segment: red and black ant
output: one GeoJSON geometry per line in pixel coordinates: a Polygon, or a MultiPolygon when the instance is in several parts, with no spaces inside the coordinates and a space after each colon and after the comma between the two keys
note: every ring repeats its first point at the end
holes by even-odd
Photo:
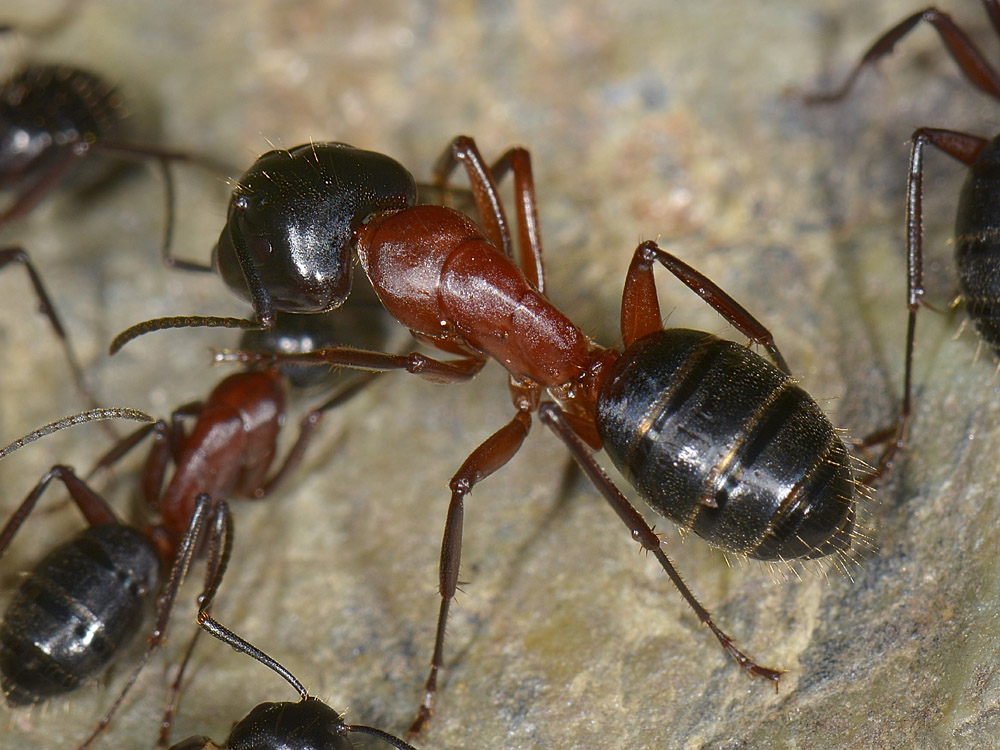
{"type": "MultiPolygon", "coordinates": [[[[2,555],[53,479],[63,483],[91,526],[75,539],[54,549],[17,590],[0,627],[0,678],[7,702],[13,706],[32,703],[73,690],[100,674],[136,631],[160,567],[171,571],[158,599],[158,616],[145,656],[132,672],[116,701],[81,747],[88,747],[104,731],[153,651],[162,644],[178,588],[196,552],[208,545],[218,548],[228,528],[228,507],[223,500],[234,495],[256,500],[268,496],[298,463],[324,412],[349,398],[375,375],[370,373],[344,384],[331,398],[302,417],[298,439],[275,468],[278,436],[285,418],[285,376],[280,368],[272,367],[233,374],[220,382],[204,402],[185,405],[174,412],[171,419],[143,427],[115,444],[95,465],[94,472],[114,465],[150,435],[155,439],[142,472],[142,492],[147,506],[157,519],[139,530],[120,524],[107,503],[70,468],[58,465],[45,474],[0,532],[0,551],[2,555]],[[93,575],[80,575],[83,566],[96,566],[93,575]],[[184,420],[197,417],[189,432],[184,420]],[[167,468],[172,461],[174,468],[168,479],[167,468]]],[[[218,567],[218,578],[228,556],[228,538],[224,550],[208,562],[209,580],[218,567]]],[[[285,334],[284,341],[309,338],[300,327],[285,334]]],[[[310,323],[327,327],[329,322],[315,316],[310,323]]]]}
{"type": "Polygon", "coordinates": [[[418,733],[429,721],[443,655],[447,616],[458,585],[465,495],[514,456],[528,433],[534,412],[562,441],[638,543],[652,553],[701,621],[747,674],[777,683],[783,671],[760,665],[719,628],[680,577],[651,528],[594,460],[593,453],[603,448],[651,507],[719,548],[765,560],[794,560],[846,554],[855,535],[855,484],[846,447],[819,407],[794,381],[768,329],[707,277],[650,241],[636,248],[625,282],[620,320],[625,351],[598,346],[548,301],[529,153],[513,148],[489,167],[471,138],[456,137],[434,169],[441,186],[460,163],[466,170],[482,225],[444,206],[413,206],[413,178],[402,166],[385,156],[337,143],[315,143],[264,154],[238,181],[212,262],[228,285],[253,304],[255,318],[180,317],[151,320],[127,329],[112,342],[112,353],[139,334],[170,327],[207,326],[268,329],[278,309],[310,314],[335,308],[347,298],[355,255],[385,308],[421,341],[455,357],[444,361],[418,353],[398,355],[340,347],[295,356],[241,352],[218,355],[220,359],[247,362],[307,362],[376,371],[405,370],[432,382],[455,383],[471,379],[491,358],[507,368],[515,417],[471,452],[453,477],[440,563],[441,604],[430,672],[411,733],[418,733]],[[743,346],[695,330],[663,329],[653,274],[654,263],[663,265],[769,355],[774,365],[743,346]],[[514,259],[512,234],[495,183],[509,172],[513,174],[520,265],[514,259]]]}
{"type": "MultiPolygon", "coordinates": [[[[904,392],[897,426],[872,438],[894,441],[880,463],[882,467],[905,442],[912,414],[913,389],[912,378],[916,315],[923,303],[923,159],[925,146],[930,145],[966,165],[969,172],[960,194],[955,226],[955,258],[958,269],[960,294],[972,323],[984,341],[1000,355],[1000,243],[998,239],[997,209],[1000,196],[1000,134],[990,139],[948,129],[921,127],[913,132],[907,187],[906,227],[907,231],[907,298],[908,320],[905,360],[904,392]]],[[[806,95],[805,100],[811,104],[825,104],[840,101],[848,94],[862,71],[890,53],[898,42],[924,20],[938,32],[947,50],[967,80],[993,99],[1000,100],[1000,70],[989,62],[971,38],[946,13],[929,6],[905,18],[880,36],[863,55],[843,84],[831,93],[806,95]]],[[[1000,37],[1000,0],[981,0],[995,32],[1000,37]]]]}
{"type": "Polygon", "coordinates": [[[201,628],[239,652],[249,655],[281,676],[299,693],[301,700],[295,703],[289,702],[265,703],[256,706],[246,717],[235,723],[226,741],[221,746],[204,736],[191,737],[171,746],[170,750],[352,750],[355,746],[350,735],[361,734],[377,738],[400,750],[415,750],[410,744],[382,730],[370,726],[345,724],[343,716],[318,699],[309,695],[305,688],[285,667],[238,635],[217,622],[208,613],[209,601],[202,603],[198,618],[201,628]]]}

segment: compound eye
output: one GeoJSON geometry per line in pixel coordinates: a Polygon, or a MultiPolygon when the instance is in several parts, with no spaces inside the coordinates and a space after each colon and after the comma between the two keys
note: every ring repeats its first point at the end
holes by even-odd
{"type": "Polygon", "coordinates": [[[248,239],[248,248],[251,255],[257,265],[262,265],[267,261],[273,252],[273,248],[271,244],[265,237],[259,236],[255,236],[248,239]]]}

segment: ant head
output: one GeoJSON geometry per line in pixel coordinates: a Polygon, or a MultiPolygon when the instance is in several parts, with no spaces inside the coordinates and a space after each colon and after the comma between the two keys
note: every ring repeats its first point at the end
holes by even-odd
{"type": "Polygon", "coordinates": [[[230,201],[227,223],[213,253],[213,265],[232,290],[258,307],[250,292],[256,276],[276,310],[301,313],[325,312],[341,305],[350,293],[355,237],[356,231],[375,214],[402,209],[415,204],[416,187],[412,176],[399,163],[381,154],[360,150],[341,143],[311,143],[287,150],[265,152],[240,179],[230,201]]]}
{"type": "Polygon", "coordinates": [[[243,719],[233,727],[228,744],[229,748],[247,748],[258,745],[250,740],[272,739],[276,748],[279,741],[283,743],[293,736],[296,740],[296,747],[307,748],[329,748],[333,750],[350,750],[354,746],[347,737],[343,716],[318,699],[310,697],[298,702],[261,703],[257,706],[243,719]]]}

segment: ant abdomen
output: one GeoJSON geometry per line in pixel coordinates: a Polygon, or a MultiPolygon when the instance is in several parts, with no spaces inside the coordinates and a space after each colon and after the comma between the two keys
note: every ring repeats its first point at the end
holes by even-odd
{"type": "Polygon", "coordinates": [[[30,65],[0,85],[0,186],[7,188],[25,181],[33,181],[52,168],[63,157],[59,150],[79,141],[114,140],[125,134],[123,97],[115,88],[93,74],[77,68],[63,65],[30,65]]]}
{"type": "Polygon", "coordinates": [[[1000,136],[987,142],[971,167],[960,196],[956,219],[955,255],[962,293],[970,318],[983,339],[1000,355],[1000,235],[1000,221],[997,216],[997,197],[1000,193],[1000,136]]]}
{"type": "Polygon", "coordinates": [[[92,526],[50,552],[21,583],[8,608],[0,628],[0,679],[6,700],[11,706],[28,704],[71,691],[97,677],[141,625],[147,601],[157,589],[159,558],[150,540],[137,530],[117,523],[92,526]]]}
{"type": "Polygon", "coordinates": [[[700,331],[672,328],[647,335],[628,348],[613,365],[599,393],[597,427],[611,460],[653,509],[719,548],[763,560],[817,558],[850,548],[854,519],[854,482],[846,448],[834,428],[810,396],[779,369],[745,347],[700,331]]]}

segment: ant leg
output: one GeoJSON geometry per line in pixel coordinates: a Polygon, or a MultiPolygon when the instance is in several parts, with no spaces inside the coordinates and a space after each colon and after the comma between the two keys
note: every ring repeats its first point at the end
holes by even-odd
{"type": "MultiPolygon", "coordinates": [[[[205,569],[205,580],[202,592],[199,596],[199,611],[197,617],[199,625],[206,619],[211,619],[209,612],[227,567],[232,548],[232,532],[231,517],[228,506],[223,501],[213,517],[209,540],[209,551],[205,569]]],[[[171,692],[162,717],[157,747],[167,747],[173,718],[176,713],[184,676],[201,630],[199,626],[192,637],[171,688],[171,692]]],[[[165,620],[162,627],[166,627],[165,620]]]]}
{"type": "Polygon", "coordinates": [[[32,263],[27,252],[19,247],[2,247],[0,251],[0,270],[9,264],[21,264],[27,272],[39,304],[39,311],[47,318],[53,330],[61,343],[77,389],[91,407],[97,408],[98,404],[86,382],[83,372],[66,331],[46,290],[40,275],[32,263]]]}
{"type": "Polygon", "coordinates": [[[710,629],[724,649],[748,675],[772,681],[777,691],[780,678],[784,671],[762,666],[735,645],[732,639],[715,624],[710,614],[697,600],[663,550],[660,539],[596,462],[591,452],[573,430],[562,411],[555,403],[545,402],[539,408],[539,419],[545,424],[562,440],[584,472],[630,531],[632,538],[639,542],[645,550],[652,552],[672,582],[703,625],[710,629]]]}
{"type": "MultiPolygon", "coordinates": [[[[953,22],[950,16],[933,7],[929,7],[906,18],[879,37],[863,55],[841,87],[831,93],[806,95],[805,101],[810,104],[824,104],[839,101],[847,95],[861,72],[864,68],[891,53],[895,45],[921,21],[926,21],[936,29],[946,48],[968,81],[994,99],[1000,99],[1000,75],[965,32],[953,22]]],[[[995,0],[982,0],[996,32],[1000,35],[1000,4],[995,0]]]]}
{"type": "Polygon", "coordinates": [[[62,465],[56,465],[46,472],[17,509],[10,517],[0,532],[0,555],[5,551],[20,528],[35,507],[41,496],[54,479],[63,483],[72,499],[91,526],[106,524],[117,524],[118,520],[110,506],[82,480],[77,476],[72,468],[62,465]]]}
{"type": "Polygon", "coordinates": [[[473,139],[464,135],[454,139],[435,166],[434,171],[436,183],[442,191],[447,191],[447,179],[460,162],[465,166],[478,212],[489,240],[509,257],[513,258],[512,240],[497,185],[509,172],[513,172],[518,228],[518,238],[522,269],[531,284],[543,294],[545,293],[545,274],[542,252],[536,194],[529,152],[520,146],[509,149],[488,169],[473,139]]]}
{"type": "Polygon", "coordinates": [[[177,712],[184,675],[193,653],[202,629],[198,627],[190,640],[179,668],[176,678],[172,683],[168,700],[161,719],[157,744],[157,748],[164,748],[170,745],[169,739],[173,720],[177,712]]]}
{"type": "Polygon", "coordinates": [[[70,147],[61,150],[61,156],[31,184],[18,194],[11,204],[0,215],[0,228],[5,225],[28,214],[61,182],[78,159],[85,153],[86,149],[81,150],[70,147]]]}
{"type": "Polygon", "coordinates": [[[661,248],[654,241],[645,241],[636,248],[626,278],[622,299],[621,328],[625,347],[646,335],[663,328],[652,270],[653,261],[657,261],[695,292],[727,321],[753,342],[764,347],[780,370],[788,376],[790,371],[769,330],[732,297],[700,272],[661,248]]]}
{"type": "Polygon", "coordinates": [[[232,530],[231,515],[228,504],[223,500],[216,501],[206,494],[201,494],[198,498],[190,523],[172,564],[165,588],[158,600],[158,616],[145,652],[128,677],[120,693],[91,734],[80,746],[78,750],[87,750],[107,728],[154,652],[165,642],[166,630],[181,583],[185,580],[196,551],[201,547],[204,534],[209,533],[209,560],[206,566],[206,586],[198,598],[201,609],[209,607],[227,566],[232,544],[232,530]]]}
{"type": "Polygon", "coordinates": [[[466,170],[482,227],[489,240],[508,257],[513,259],[513,250],[510,229],[495,180],[473,138],[466,136],[457,136],[449,145],[435,165],[433,172],[436,184],[445,190],[449,176],[460,162],[466,170]]]}
{"type": "Polygon", "coordinates": [[[529,151],[521,147],[514,147],[505,152],[492,166],[490,171],[498,184],[508,172],[513,172],[515,203],[518,232],[518,244],[521,257],[521,267],[529,281],[541,294],[546,295],[546,281],[537,205],[537,200],[529,151]]]}
{"type": "Polygon", "coordinates": [[[299,464],[316,430],[319,426],[325,413],[348,401],[383,373],[377,372],[365,372],[340,389],[328,400],[311,410],[301,419],[299,435],[282,463],[268,479],[261,481],[255,478],[246,491],[239,493],[250,499],[261,499],[270,495],[299,464]]]}
{"type": "Polygon", "coordinates": [[[531,417],[528,411],[519,411],[510,422],[488,438],[471,453],[450,481],[451,496],[441,549],[439,590],[441,601],[430,671],[424,687],[424,697],[409,731],[410,738],[419,734],[431,718],[433,702],[437,687],[437,676],[444,663],[443,651],[447,620],[450,604],[457,590],[461,555],[464,508],[464,499],[478,483],[506,464],[520,448],[530,428],[531,417]]]}
{"type": "Polygon", "coordinates": [[[884,474],[896,454],[906,443],[912,412],[912,377],[916,319],[924,295],[922,265],[922,232],[923,155],[925,146],[929,144],[970,167],[987,144],[987,139],[950,130],[930,128],[919,128],[913,133],[907,188],[906,226],[907,230],[907,301],[908,319],[905,356],[903,396],[896,424],[873,433],[857,443],[856,447],[865,449],[874,445],[887,444],[871,472],[861,480],[866,484],[873,484],[884,474]]]}
{"type": "Polygon", "coordinates": [[[102,456],[97,460],[87,475],[88,479],[98,472],[109,468],[118,462],[146,439],[149,435],[153,436],[154,443],[146,460],[141,477],[142,493],[148,508],[153,512],[159,512],[159,499],[167,467],[172,457],[176,463],[179,441],[175,435],[179,429],[176,411],[170,426],[162,420],[142,427],[118,441],[102,456]]]}
{"type": "Polygon", "coordinates": [[[446,361],[438,360],[416,352],[396,355],[346,347],[334,347],[305,352],[265,352],[242,350],[215,352],[214,362],[235,362],[243,364],[258,364],[273,365],[277,363],[288,362],[306,365],[330,365],[374,372],[385,372],[395,370],[405,370],[434,383],[449,384],[464,382],[475,376],[485,364],[486,359],[472,356],[446,361]]]}
{"type": "Polygon", "coordinates": [[[75,147],[81,155],[87,152],[95,152],[123,161],[143,162],[153,160],[158,165],[164,185],[164,212],[165,220],[163,236],[161,242],[161,258],[164,265],[171,269],[193,272],[213,272],[211,264],[178,258],[171,251],[175,214],[175,187],[171,165],[178,162],[198,167],[216,176],[232,174],[235,170],[231,167],[204,156],[139,144],[115,141],[98,141],[94,143],[79,143],[75,147]]]}

